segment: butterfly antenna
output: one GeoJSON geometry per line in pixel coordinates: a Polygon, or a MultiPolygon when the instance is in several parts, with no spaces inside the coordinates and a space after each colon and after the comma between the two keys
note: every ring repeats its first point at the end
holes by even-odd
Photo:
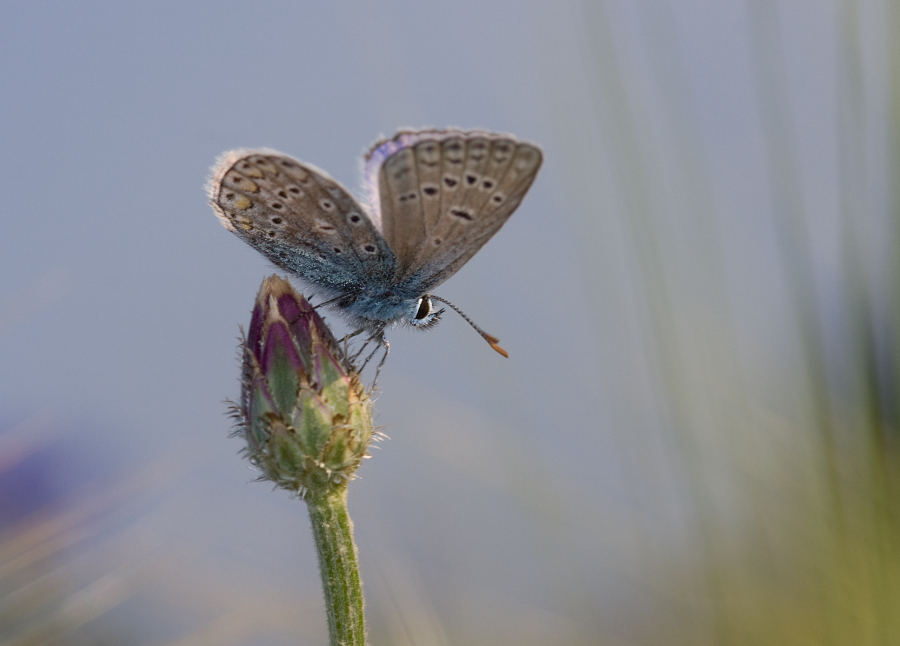
{"type": "Polygon", "coordinates": [[[442,298],[432,295],[428,295],[429,298],[445,304],[450,307],[455,311],[479,333],[489,344],[493,349],[504,357],[509,358],[509,354],[503,348],[498,345],[499,339],[487,333],[476,324],[460,309],[450,302],[442,298]]]}

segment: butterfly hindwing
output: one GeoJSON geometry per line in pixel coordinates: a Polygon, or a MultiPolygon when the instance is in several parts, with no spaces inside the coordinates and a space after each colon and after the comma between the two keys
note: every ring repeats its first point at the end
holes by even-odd
{"type": "Polygon", "coordinates": [[[225,154],[217,161],[209,186],[209,194],[213,207],[223,224],[277,265],[329,290],[343,293],[361,291],[367,282],[390,283],[395,274],[395,259],[388,244],[373,224],[362,206],[342,187],[325,173],[286,155],[268,150],[237,150],[225,154]]]}

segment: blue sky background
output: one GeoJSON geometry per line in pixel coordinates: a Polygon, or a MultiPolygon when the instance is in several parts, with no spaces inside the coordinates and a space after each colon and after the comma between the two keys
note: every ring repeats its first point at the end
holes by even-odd
{"type": "MultiPolygon", "coordinates": [[[[325,643],[319,581],[305,508],[252,478],[229,431],[222,398],[238,396],[236,341],[262,279],[273,271],[263,258],[217,224],[202,188],[215,156],[232,147],[272,147],[313,163],[358,193],[361,154],[373,141],[402,127],[455,126],[509,132],[542,146],[546,161],[528,197],[500,233],[438,292],[499,338],[512,357],[504,361],[455,315],[429,333],[395,330],[376,408],[387,435],[350,490],[373,634],[382,643],[663,643],[675,625],[689,644],[710,636],[699,563],[709,553],[695,529],[714,525],[733,538],[756,526],[736,472],[772,484],[771,458],[808,454],[790,428],[810,420],[808,364],[803,362],[805,301],[797,297],[798,274],[829,349],[843,347],[847,220],[863,224],[853,235],[864,281],[877,296],[893,279],[884,265],[893,226],[888,167],[887,8],[880,3],[670,1],[658,3],[494,0],[437,3],[340,0],[336,2],[5,3],[0,31],[0,432],[1,447],[22,447],[34,466],[6,474],[10,520],[29,506],[20,502],[40,489],[51,501],[84,487],[120,491],[132,514],[102,529],[94,549],[61,556],[79,581],[113,570],[129,583],[105,616],[135,643],[169,643],[229,616],[248,631],[232,643],[325,643]]],[[[826,352],[835,375],[846,357],[826,352]]]]}

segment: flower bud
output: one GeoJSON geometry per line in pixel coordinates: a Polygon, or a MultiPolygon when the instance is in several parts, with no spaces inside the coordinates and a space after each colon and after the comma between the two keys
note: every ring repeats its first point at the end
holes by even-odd
{"type": "Polygon", "coordinates": [[[262,471],[261,479],[269,480],[303,498],[324,495],[347,485],[366,453],[373,436],[371,401],[350,361],[323,320],[311,306],[286,280],[274,275],[264,279],[256,300],[248,334],[243,344],[243,378],[241,404],[233,410],[238,421],[236,434],[242,434],[247,442],[247,453],[252,463],[262,471]]]}

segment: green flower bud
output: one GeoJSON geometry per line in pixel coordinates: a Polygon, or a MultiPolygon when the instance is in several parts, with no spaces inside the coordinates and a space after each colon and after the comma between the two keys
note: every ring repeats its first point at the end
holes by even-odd
{"type": "Polygon", "coordinates": [[[286,280],[274,275],[264,279],[256,300],[248,334],[243,344],[243,378],[241,404],[232,411],[238,421],[236,434],[243,435],[247,442],[246,452],[251,462],[262,471],[261,479],[269,480],[303,498],[323,496],[345,487],[364,458],[373,436],[371,401],[356,371],[324,321],[311,306],[286,280]]]}

